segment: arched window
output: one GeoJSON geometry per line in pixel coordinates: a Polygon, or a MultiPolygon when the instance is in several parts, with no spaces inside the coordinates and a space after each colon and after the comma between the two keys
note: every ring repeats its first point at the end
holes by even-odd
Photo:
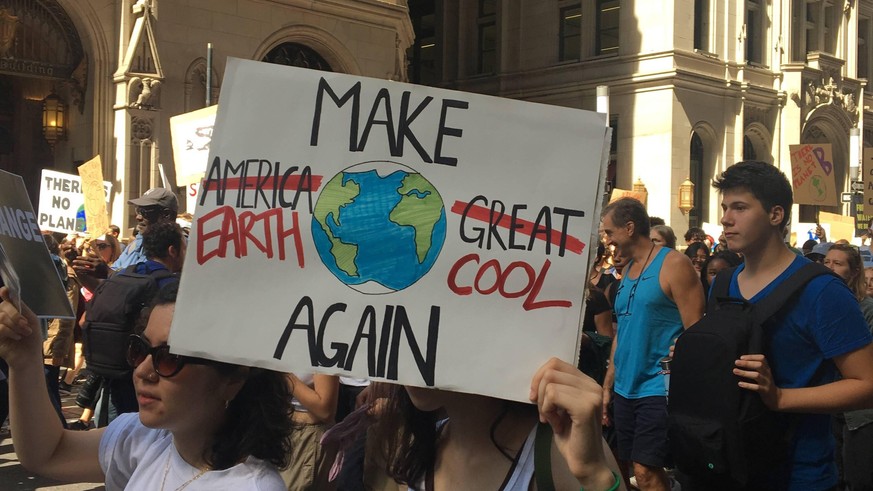
{"type": "Polygon", "coordinates": [[[313,49],[301,44],[295,43],[284,43],[272,49],[265,55],[261,61],[282,65],[308,68],[325,71],[333,71],[331,67],[326,60],[313,49]]]}
{"type": "Polygon", "coordinates": [[[752,142],[749,136],[745,135],[743,138],[743,160],[758,160],[756,151],[752,142]]]}
{"type": "Polygon", "coordinates": [[[695,184],[694,191],[694,207],[689,214],[689,227],[699,227],[703,221],[702,217],[704,216],[703,209],[707,205],[704,200],[708,183],[703,181],[705,158],[705,149],[703,141],[697,133],[693,132],[691,136],[690,149],[690,156],[689,179],[695,184]]]}

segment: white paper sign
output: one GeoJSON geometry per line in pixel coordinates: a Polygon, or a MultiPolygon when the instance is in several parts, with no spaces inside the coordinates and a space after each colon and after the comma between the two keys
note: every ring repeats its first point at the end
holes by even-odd
{"type": "MultiPolygon", "coordinates": [[[[39,199],[38,225],[41,230],[69,233],[82,232],[85,228],[85,220],[84,197],[81,178],[77,175],[68,174],[50,170],[42,169],[39,199]]],[[[104,181],[107,205],[108,204],[112,186],[110,182],[104,181]]]]}
{"type": "Polygon", "coordinates": [[[201,187],[169,343],[174,352],[287,371],[340,373],[419,386],[429,386],[525,401],[532,374],[553,355],[572,362],[576,356],[591,242],[596,244],[608,141],[602,114],[385,81],[234,59],[228,60],[205,180],[201,187]]]}
{"type": "MultiPolygon", "coordinates": [[[[205,172],[216,114],[217,106],[213,105],[205,108],[171,117],[170,122],[173,151],[176,173],[176,185],[181,186],[199,182],[205,172]]],[[[188,211],[194,211],[190,207],[188,211]]]]}

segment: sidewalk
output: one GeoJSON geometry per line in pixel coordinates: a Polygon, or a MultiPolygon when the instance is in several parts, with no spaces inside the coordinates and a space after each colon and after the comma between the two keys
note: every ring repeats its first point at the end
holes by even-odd
{"type": "MultiPolygon", "coordinates": [[[[22,467],[19,463],[13,449],[13,440],[7,428],[3,428],[0,432],[0,490],[7,491],[96,491],[105,489],[102,483],[63,484],[52,480],[36,476],[22,467]]],[[[68,422],[76,421],[83,410],[74,404],[78,386],[75,386],[72,394],[68,396],[62,396],[62,407],[64,415],[68,422]]]]}

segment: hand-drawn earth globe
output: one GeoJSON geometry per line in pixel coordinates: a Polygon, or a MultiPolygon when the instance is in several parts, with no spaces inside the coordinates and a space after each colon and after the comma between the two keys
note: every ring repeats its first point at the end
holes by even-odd
{"type": "Polygon", "coordinates": [[[385,161],[361,163],[348,167],[331,178],[323,188],[316,203],[311,224],[314,243],[321,260],[334,276],[349,287],[366,294],[385,294],[405,289],[424,276],[434,264],[443,246],[446,234],[446,216],[444,203],[437,189],[419,173],[401,164],[385,161]]]}

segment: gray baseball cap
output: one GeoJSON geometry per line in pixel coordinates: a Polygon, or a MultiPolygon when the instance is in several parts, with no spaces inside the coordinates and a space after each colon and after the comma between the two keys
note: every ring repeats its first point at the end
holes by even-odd
{"type": "Polygon", "coordinates": [[[128,203],[137,206],[159,206],[166,209],[169,209],[175,212],[178,210],[178,201],[176,196],[171,190],[164,188],[152,188],[147,191],[139,198],[129,200],[128,203]]]}

